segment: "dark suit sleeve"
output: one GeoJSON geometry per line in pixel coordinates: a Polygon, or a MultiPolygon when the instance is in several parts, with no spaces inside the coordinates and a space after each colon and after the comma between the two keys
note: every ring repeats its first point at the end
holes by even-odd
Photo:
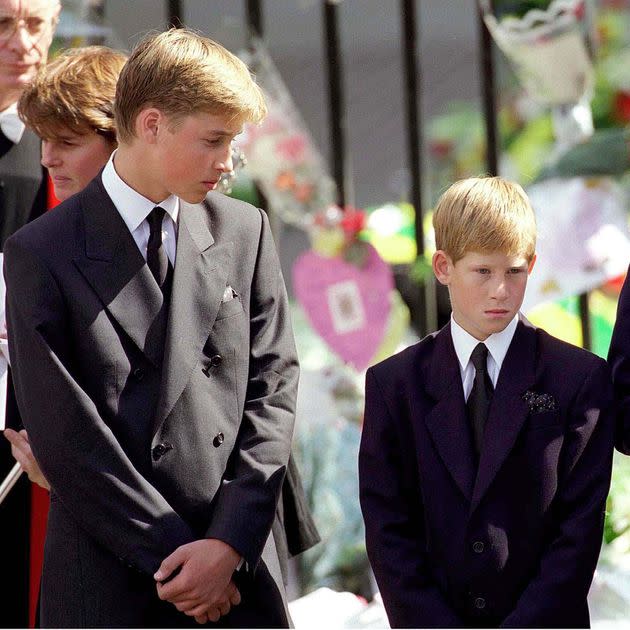
{"type": "Polygon", "coordinates": [[[251,285],[250,316],[249,377],[243,415],[236,443],[227,468],[206,536],[223,540],[236,549],[246,560],[251,568],[255,568],[270,532],[287,466],[292,438],[299,371],[298,362],[291,327],[287,296],[269,224],[265,215],[261,212],[261,225],[256,263],[251,285]]]}
{"type": "MultiPolygon", "coordinates": [[[[614,387],[617,415],[615,438],[615,444],[617,449],[626,455],[630,455],[630,282],[626,278],[619,299],[615,324],[608,356],[608,361],[612,371],[612,378],[614,387]]],[[[628,277],[630,279],[630,268],[628,277]]]]}
{"type": "Polygon", "coordinates": [[[5,245],[5,273],[7,288],[7,318],[16,396],[34,453],[55,494],[80,527],[127,564],[152,575],[165,557],[180,545],[194,540],[192,532],[156,489],[136,471],[92,401],[79,384],[80,379],[72,372],[72,340],[67,337],[66,310],[63,297],[53,276],[45,264],[13,236],[5,245]]]}
{"type": "Polygon", "coordinates": [[[366,396],[364,422],[359,455],[360,502],[365,523],[367,552],[379,587],[391,627],[463,627],[465,623],[450,606],[432,576],[426,551],[426,541],[421,510],[421,490],[411,477],[410,471],[405,468],[404,461],[410,447],[409,440],[399,428],[388,407],[373,371],[369,369],[366,376],[366,396]]]}
{"type": "Polygon", "coordinates": [[[561,456],[557,495],[554,501],[552,516],[555,530],[540,561],[538,572],[525,589],[512,613],[504,620],[503,627],[541,627],[572,626],[570,611],[564,607],[586,601],[601,547],[605,512],[605,504],[611,477],[614,428],[613,396],[608,366],[598,360],[596,365],[580,388],[570,413],[561,456]]]}
{"type": "Polygon", "coordinates": [[[283,485],[280,503],[284,537],[286,541],[288,556],[293,557],[302,553],[319,543],[321,539],[309,507],[307,497],[303,486],[301,476],[295,459],[292,454],[289,459],[286,478],[283,485]]]}

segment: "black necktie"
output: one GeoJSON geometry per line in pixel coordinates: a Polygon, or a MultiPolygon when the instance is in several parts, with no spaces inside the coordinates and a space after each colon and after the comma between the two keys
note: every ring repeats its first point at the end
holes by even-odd
{"type": "Polygon", "coordinates": [[[163,208],[156,206],[147,217],[150,229],[150,233],[147,248],[147,264],[159,287],[164,291],[166,281],[169,274],[169,260],[164,246],[162,240],[162,224],[165,213],[163,208]]]}
{"type": "Polygon", "coordinates": [[[475,374],[472,389],[467,401],[467,411],[473,434],[475,448],[478,456],[480,454],[483,440],[483,434],[488,415],[494,389],[487,370],[487,362],[488,350],[484,343],[479,343],[474,349],[470,359],[475,369],[475,374]]]}

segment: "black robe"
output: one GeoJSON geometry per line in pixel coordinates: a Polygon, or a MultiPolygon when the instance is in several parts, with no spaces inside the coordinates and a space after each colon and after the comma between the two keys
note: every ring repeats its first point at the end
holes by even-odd
{"type": "MultiPolygon", "coordinates": [[[[40,140],[34,133],[26,129],[19,143],[15,145],[0,132],[0,251],[3,250],[5,240],[26,223],[42,214],[47,209],[46,180],[40,161],[40,140]]],[[[3,565],[6,578],[0,591],[0,627],[28,627],[30,496],[30,483],[24,474],[0,506],[0,533],[3,544],[3,565]]],[[[21,428],[21,422],[10,380],[7,395],[6,425],[17,430],[21,428]]],[[[10,451],[10,445],[6,439],[0,437],[0,480],[4,479],[15,463],[10,451]]]]}

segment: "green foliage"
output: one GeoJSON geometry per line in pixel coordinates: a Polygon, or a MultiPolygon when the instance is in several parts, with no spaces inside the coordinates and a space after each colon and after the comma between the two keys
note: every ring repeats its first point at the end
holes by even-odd
{"type": "Polygon", "coordinates": [[[613,473],[611,485],[606,508],[606,517],[604,533],[604,543],[609,544],[614,540],[628,532],[630,529],[630,458],[615,451],[613,473]]]}
{"type": "Polygon", "coordinates": [[[233,184],[230,196],[237,199],[247,202],[257,207],[260,207],[261,201],[259,193],[253,180],[246,175],[248,174],[241,171],[233,184]]]}
{"type": "Polygon", "coordinates": [[[509,16],[521,18],[529,11],[533,9],[546,10],[550,4],[552,0],[494,0],[493,5],[494,12],[498,19],[509,16]]]}
{"type": "Polygon", "coordinates": [[[552,177],[557,177],[621,175],[630,167],[630,157],[628,153],[628,129],[611,128],[596,131],[589,140],[577,145],[563,154],[553,163],[544,168],[540,174],[540,179],[552,177]]]}
{"type": "Polygon", "coordinates": [[[614,105],[616,90],[613,86],[604,72],[595,71],[595,85],[593,98],[591,104],[594,126],[599,129],[611,127],[616,125],[611,115],[614,105]]]}
{"type": "Polygon", "coordinates": [[[409,273],[410,278],[415,282],[419,284],[424,284],[428,278],[432,277],[433,271],[431,261],[423,256],[418,256],[410,268],[409,273]]]}
{"type": "Polygon", "coordinates": [[[516,168],[522,182],[527,182],[532,180],[537,176],[541,166],[545,161],[553,145],[554,139],[551,118],[550,114],[545,114],[526,122],[510,143],[507,152],[516,168]]]}

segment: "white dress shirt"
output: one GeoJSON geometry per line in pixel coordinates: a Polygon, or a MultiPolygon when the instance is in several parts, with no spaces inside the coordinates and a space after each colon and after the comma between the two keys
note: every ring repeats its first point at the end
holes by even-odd
{"type": "Polygon", "coordinates": [[[177,196],[171,195],[164,200],[157,204],[143,196],[124,182],[116,172],[113,161],[116,151],[114,151],[102,173],[102,182],[107,192],[128,228],[145,260],[147,259],[147,248],[150,230],[147,218],[152,209],[158,205],[165,210],[165,214],[162,225],[162,242],[172,266],[175,267],[177,230],[177,223],[180,204],[177,196]]]}
{"type": "Polygon", "coordinates": [[[19,143],[25,130],[25,125],[18,116],[17,103],[14,103],[4,110],[0,112],[0,128],[6,137],[15,144],[19,143]]]}
{"type": "MultiPolygon", "coordinates": [[[[472,388],[475,374],[475,369],[470,359],[472,352],[480,341],[471,335],[465,330],[451,316],[451,334],[456,354],[458,359],[463,386],[465,399],[467,400],[472,388]]],[[[516,315],[503,331],[491,335],[483,342],[488,349],[487,366],[488,373],[494,387],[496,387],[501,367],[515,332],[518,322],[518,315],[516,315]]]]}

